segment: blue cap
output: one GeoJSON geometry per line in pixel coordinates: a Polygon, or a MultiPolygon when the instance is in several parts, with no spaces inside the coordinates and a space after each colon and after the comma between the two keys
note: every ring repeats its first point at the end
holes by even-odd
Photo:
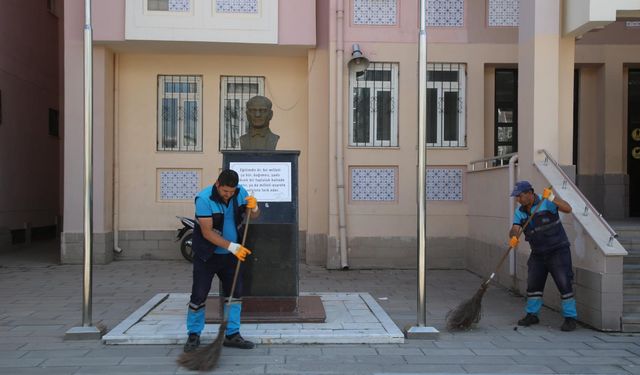
{"type": "Polygon", "coordinates": [[[532,185],[527,181],[523,180],[524,181],[517,181],[515,185],[513,190],[511,194],[512,197],[516,197],[522,193],[527,192],[533,189],[532,185]]]}

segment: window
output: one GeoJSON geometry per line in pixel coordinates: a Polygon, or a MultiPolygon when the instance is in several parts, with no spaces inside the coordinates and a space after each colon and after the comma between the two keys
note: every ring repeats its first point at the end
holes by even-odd
{"type": "Polygon", "coordinates": [[[49,108],[48,113],[48,134],[55,137],[59,137],[59,113],[57,110],[49,108]]]}
{"type": "Polygon", "coordinates": [[[191,0],[147,0],[147,11],[158,11],[181,12],[190,12],[191,4],[191,0]]]}
{"type": "Polygon", "coordinates": [[[441,63],[428,64],[427,80],[427,141],[428,147],[466,147],[465,121],[465,83],[466,79],[465,64],[441,63]]]}
{"type": "Polygon", "coordinates": [[[381,63],[371,63],[366,71],[360,72],[350,71],[350,118],[349,145],[361,147],[398,147],[398,117],[397,113],[398,91],[398,63],[381,63]]]}
{"type": "Polygon", "coordinates": [[[158,75],[158,128],[157,151],[202,151],[202,76],[173,75],[158,75]]]}
{"type": "Polygon", "coordinates": [[[248,131],[248,123],[246,119],[246,102],[252,97],[258,95],[264,95],[264,77],[250,76],[221,76],[220,112],[220,150],[236,150],[240,149],[240,137],[248,131]]]}

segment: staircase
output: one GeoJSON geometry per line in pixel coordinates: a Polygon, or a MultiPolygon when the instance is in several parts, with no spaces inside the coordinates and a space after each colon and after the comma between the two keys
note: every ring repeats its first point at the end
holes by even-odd
{"type": "Polygon", "coordinates": [[[627,250],[628,255],[624,257],[623,282],[624,293],[622,327],[622,332],[640,332],[640,220],[629,219],[629,220],[617,222],[610,222],[610,224],[618,234],[618,240],[623,247],[627,250]]]}

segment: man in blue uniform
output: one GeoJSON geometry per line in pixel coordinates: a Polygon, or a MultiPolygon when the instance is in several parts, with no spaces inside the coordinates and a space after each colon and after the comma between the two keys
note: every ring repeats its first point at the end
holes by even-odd
{"type": "Polygon", "coordinates": [[[544,189],[542,195],[535,194],[532,185],[527,181],[520,181],[515,184],[511,196],[516,198],[520,205],[515,211],[513,225],[509,233],[510,239],[510,247],[515,248],[518,244],[518,234],[531,214],[535,212],[532,219],[524,230],[525,238],[530,243],[531,251],[528,264],[526,316],[518,321],[519,326],[528,326],[539,323],[538,315],[543,303],[543,292],[548,274],[550,273],[561,295],[561,304],[564,321],[561,327],[562,331],[575,331],[577,317],[576,304],[572,287],[573,274],[569,240],[560,220],[558,212],[569,213],[573,210],[567,202],[555,196],[550,188],[544,189]]]}
{"type": "Polygon", "coordinates": [[[239,184],[239,177],[235,171],[228,169],[221,172],[215,184],[204,189],[195,197],[195,214],[197,221],[193,234],[192,247],[194,255],[193,260],[193,278],[192,291],[187,314],[187,324],[188,338],[184,348],[185,353],[193,351],[200,345],[200,336],[205,324],[205,303],[215,274],[221,281],[225,298],[225,314],[228,314],[228,324],[223,345],[246,349],[254,348],[254,343],[243,339],[239,332],[240,324],[242,285],[242,267],[238,276],[234,293],[230,306],[226,303],[229,299],[235,270],[238,261],[244,261],[250,250],[238,243],[242,238],[242,225],[246,209],[251,209],[251,219],[259,217],[259,210],[256,199],[248,194],[246,190],[239,184]]]}

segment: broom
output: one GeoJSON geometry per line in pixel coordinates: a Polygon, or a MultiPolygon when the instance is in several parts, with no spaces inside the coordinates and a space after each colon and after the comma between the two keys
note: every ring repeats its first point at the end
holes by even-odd
{"type": "MultiPolygon", "coordinates": [[[[223,315],[223,320],[220,325],[216,339],[210,344],[195,351],[181,354],[177,361],[178,364],[192,371],[208,371],[212,369],[216,366],[220,356],[225,337],[225,333],[228,323],[228,316],[232,301],[240,268],[242,262],[238,259],[230,293],[227,303],[227,308],[223,315]]],[[[246,221],[241,245],[245,246],[249,225],[251,210],[247,207],[246,214],[246,221]]]]}
{"type": "MultiPolygon", "coordinates": [[[[506,259],[509,253],[513,248],[510,246],[502,256],[494,272],[484,281],[476,292],[473,297],[463,302],[447,314],[447,321],[446,326],[448,331],[460,331],[470,329],[471,325],[480,321],[481,315],[481,307],[482,299],[491,281],[499,270],[506,259]]],[[[541,206],[545,198],[543,198],[517,234],[517,238],[519,238],[541,206]]]]}

